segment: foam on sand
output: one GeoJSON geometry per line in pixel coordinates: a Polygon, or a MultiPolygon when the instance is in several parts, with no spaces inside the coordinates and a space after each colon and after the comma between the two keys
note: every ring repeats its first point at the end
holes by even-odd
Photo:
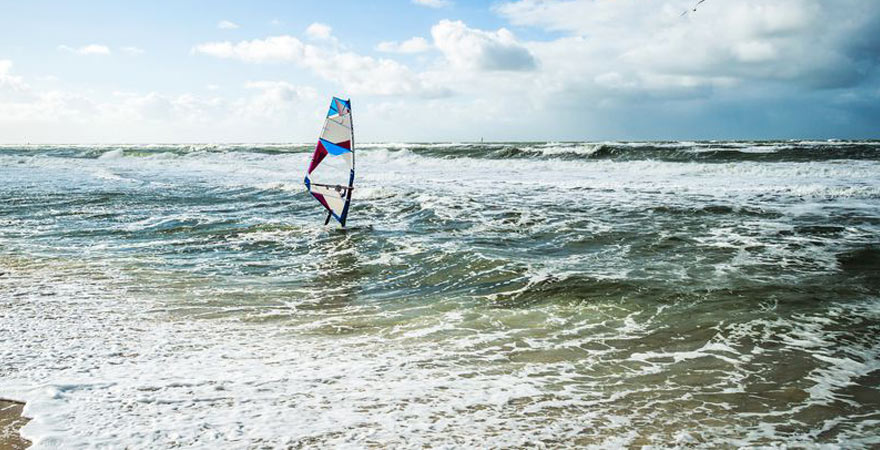
{"type": "Polygon", "coordinates": [[[30,446],[30,442],[21,437],[20,429],[30,420],[22,415],[24,404],[19,402],[15,402],[10,400],[0,399],[0,448],[12,450],[22,450],[30,446]]]}

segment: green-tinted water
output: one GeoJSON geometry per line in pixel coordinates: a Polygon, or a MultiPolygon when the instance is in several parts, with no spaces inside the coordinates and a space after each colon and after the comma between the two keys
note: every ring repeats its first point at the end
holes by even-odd
{"type": "Polygon", "coordinates": [[[293,146],[36,147],[0,149],[0,376],[0,394],[29,400],[43,443],[101,442],[109,446],[394,446],[707,447],[829,445],[855,449],[880,445],[880,345],[880,145],[873,143],[783,143],[612,144],[368,145],[359,150],[357,187],[348,230],[322,227],[323,215],[299,185],[309,148],[293,146]]]}

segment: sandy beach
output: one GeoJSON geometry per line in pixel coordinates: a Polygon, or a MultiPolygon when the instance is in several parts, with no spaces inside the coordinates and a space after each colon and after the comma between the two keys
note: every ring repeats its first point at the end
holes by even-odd
{"type": "Polygon", "coordinates": [[[20,436],[19,431],[29,420],[21,415],[24,405],[23,403],[0,399],[0,449],[7,450],[13,450],[24,449],[31,445],[29,441],[25,440],[20,436]]]}

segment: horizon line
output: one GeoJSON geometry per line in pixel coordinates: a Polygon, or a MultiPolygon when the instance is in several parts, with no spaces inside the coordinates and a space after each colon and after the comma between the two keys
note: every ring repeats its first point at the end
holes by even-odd
{"type": "MultiPolygon", "coordinates": [[[[553,139],[547,140],[455,140],[369,141],[360,143],[360,145],[393,144],[437,144],[441,143],[454,144],[497,144],[520,143],[636,143],[663,142],[688,142],[701,143],[724,142],[805,142],[809,141],[818,142],[871,142],[880,141],[880,136],[872,138],[792,138],[718,139],[618,139],[584,140],[553,139]]],[[[122,146],[147,145],[271,145],[275,146],[304,145],[314,145],[314,142],[276,141],[220,141],[216,142],[204,141],[170,141],[88,142],[0,142],[0,147],[15,146],[38,146],[42,145],[109,146],[117,145],[122,146]]]]}

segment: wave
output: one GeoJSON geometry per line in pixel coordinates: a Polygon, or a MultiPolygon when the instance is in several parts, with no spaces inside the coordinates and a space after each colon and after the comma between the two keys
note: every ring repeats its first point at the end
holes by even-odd
{"type": "Polygon", "coordinates": [[[800,162],[838,160],[880,160],[880,143],[861,141],[835,142],[775,142],[631,142],[575,143],[510,143],[439,146],[431,145],[411,145],[403,148],[419,155],[446,158],[531,159],[605,160],[626,161],[653,160],[668,162],[706,162],[710,163],[745,162],[800,162]]]}
{"type": "Polygon", "coordinates": [[[314,148],[314,144],[290,143],[283,144],[85,144],[21,145],[0,145],[0,156],[33,156],[37,155],[51,157],[89,159],[110,159],[124,157],[130,158],[163,156],[185,156],[195,154],[249,153],[270,155],[309,152],[314,148]]]}
{"type": "MultiPolygon", "coordinates": [[[[703,162],[707,163],[752,162],[800,162],[842,160],[857,160],[880,161],[880,141],[655,141],[651,142],[513,142],[479,143],[440,142],[434,143],[363,143],[357,147],[367,153],[385,152],[394,154],[404,152],[426,157],[446,159],[467,158],[492,159],[540,159],[629,161],[650,160],[670,162],[703,162]]],[[[99,158],[177,156],[232,153],[273,155],[312,152],[313,143],[280,143],[276,144],[150,144],[128,145],[46,145],[0,146],[0,155],[19,156],[44,156],[94,159],[99,158]]]]}

